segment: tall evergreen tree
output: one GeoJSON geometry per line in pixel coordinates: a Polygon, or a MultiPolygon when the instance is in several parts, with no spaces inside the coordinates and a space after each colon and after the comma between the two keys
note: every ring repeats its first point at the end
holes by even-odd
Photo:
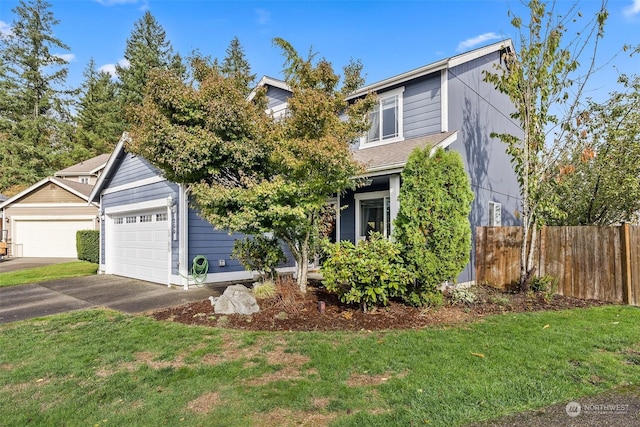
{"type": "Polygon", "coordinates": [[[128,124],[126,112],[130,107],[140,105],[144,96],[145,87],[149,78],[149,72],[154,69],[168,69],[183,77],[185,76],[186,68],[179,54],[174,54],[171,44],[166,38],[166,32],[148,10],[142,18],[135,23],[133,31],[127,41],[124,57],[127,62],[127,65],[117,65],[116,70],[119,80],[119,98],[123,108],[124,118],[128,124]]]}
{"type": "Polygon", "coordinates": [[[85,78],[79,103],[79,108],[77,118],[77,131],[76,138],[78,145],[75,157],[78,161],[111,151],[125,129],[120,107],[116,97],[117,93],[117,86],[108,73],[96,71],[95,62],[91,59],[83,74],[85,78]]]}
{"type": "Polygon", "coordinates": [[[248,95],[255,81],[256,74],[252,74],[250,65],[245,56],[244,51],[237,37],[234,37],[226,51],[226,56],[223,60],[221,67],[221,72],[227,77],[234,79],[245,92],[246,95],[248,95]]]}
{"type": "Polygon", "coordinates": [[[60,56],[58,52],[70,49],[62,41],[55,37],[54,28],[59,22],[54,18],[50,4],[43,0],[23,0],[12,10],[16,16],[10,33],[0,36],[0,61],[2,65],[3,78],[0,111],[5,128],[6,142],[0,145],[0,157],[3,166],[0,172],[0,190],[17,185],[26,186],[48,175],[64,163],[64,153],[68,151],[69,121],[70,117],[68,109],[70,91],[64,88],[68,72],[66,60],[60,56]]]}

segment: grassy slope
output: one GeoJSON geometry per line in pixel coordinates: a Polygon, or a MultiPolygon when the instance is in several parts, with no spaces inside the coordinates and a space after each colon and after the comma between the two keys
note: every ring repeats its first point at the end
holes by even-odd
{"type": "Polygon", "coordinates": [[[593,394],[615,386],[640,381],[640,370],[635,362],[640,346],[640,311],[631,307],[612,306],[585,310],[495,316],[478,323],[453,327],[408,331],[344,333],[256,333],[192,327],[100,310],[84,311],[0,326],[0,417],[5,425],[202,425],[219,426],[322,424],[349,425],[457,425],[593,394]]]}
{"type": "Polygon", "coordinates": [[[98,268],[97,264],[84,261],[74,261],[76,262],[63,263],[4,273],[0,273],[0,287],[12,286],[30,283],[36,283],[72,277],[76,277],[96,274],[98,268]]]}

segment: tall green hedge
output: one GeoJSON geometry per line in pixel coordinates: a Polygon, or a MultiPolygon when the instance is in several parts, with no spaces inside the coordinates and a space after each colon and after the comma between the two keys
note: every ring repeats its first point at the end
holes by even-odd
{"type": "Polygon", "coordinates": [[[409,303],[418,305],[429,304],[437,293],[438,286],[446,281],[453,281],[469,261],[471,245],[471,230],[469,216],[474,195],[460,155],[456,152],[439,149],[433,154],[428,148],[413,150],[402,173],[402,184],[399,195],[400,208],[395,222],[394,240],[403,247],[402,254],[409,269],[414,272],[417,278],[414,285],[407,290],[406,298],[409,303]]]}
{"type": "Polygon", "coordinates": [[[78,230],[76,236],[76,245],[78,257],[79,260],[85,260],[94,263],[99,263],[99,254],[100,234],[98,230],[78,230]]]}

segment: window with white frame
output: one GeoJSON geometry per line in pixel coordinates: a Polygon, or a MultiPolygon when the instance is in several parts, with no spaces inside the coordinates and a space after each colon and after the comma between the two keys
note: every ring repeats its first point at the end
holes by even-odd
{"type": "Polygon", "coordinates": [[[403,140],[403,96],[404,88],[400,88],[395,90],[383,93],[378,96],[378,103],[369,114],[371,126],[367,134],[363,139],[364,145],[369,146],[379,144],[395,142],[403,140]]]}
{"type": "Polygon", "coordinates": [[[390,197],[388,191],[356,194],[356,218],[357,240],[368,239],[371,233],[380,233],[386,238],[390,238],[391,232],[390,197]]]}
{"type": "Polygon", "coordinates": [[[87,184],[89,184],[89,178],[87,177],[80,177],[80,183],[87,184]]]}

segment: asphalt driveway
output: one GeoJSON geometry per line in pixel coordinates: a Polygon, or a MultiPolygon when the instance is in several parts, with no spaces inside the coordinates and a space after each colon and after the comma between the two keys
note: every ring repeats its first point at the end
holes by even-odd
{"type": "Polygon", "coordinates": [[[193,287],[186,291],[181,288],[168,287],[163,285],[110,275],[97,275],[59,280],[49,282],[0,288],[0,324],[50,315],[69,311],[100,307],[105,307],[128,313],[135,314],[206,299],[210,296],[219,296],[222,289],[218,287],[193,287]]]}

